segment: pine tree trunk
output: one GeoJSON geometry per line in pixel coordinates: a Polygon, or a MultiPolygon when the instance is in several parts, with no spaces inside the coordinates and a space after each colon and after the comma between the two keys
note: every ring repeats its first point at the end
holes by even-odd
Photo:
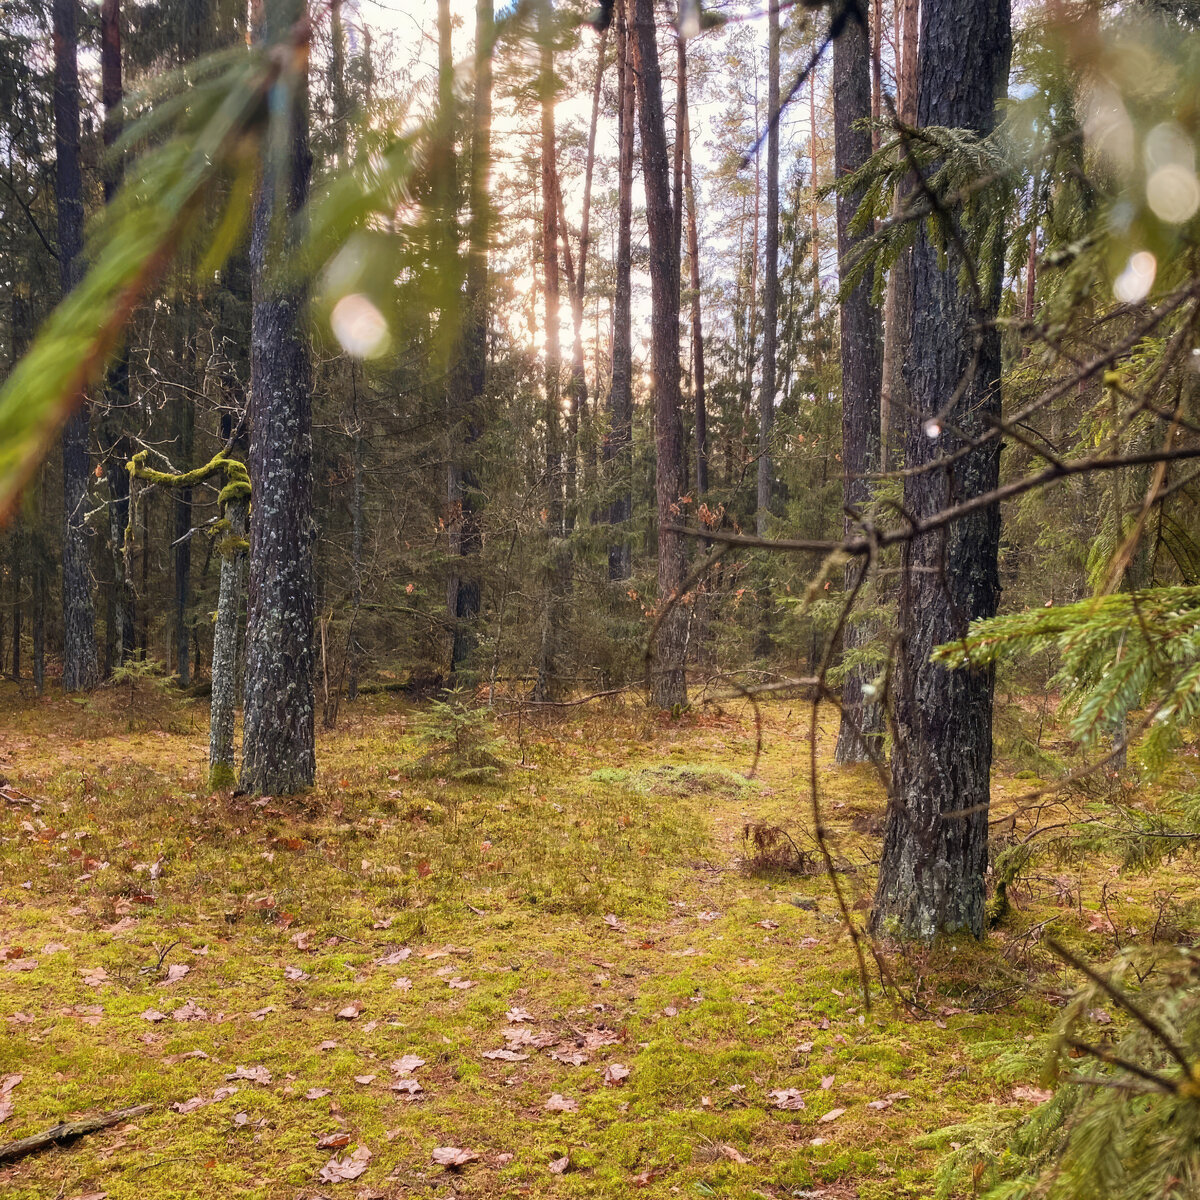
{"type": "Polygon", "coordinates": [[[702,501],[709,487],[707,413],[705,386],[705,362],[702,320],[698,235],[695,193],[693,179],[689,113],[685,106],[684,115],[684,193],[687,212],[687,240],[690,277],[690,301],[693,371],[693,398],[697,501],[702,501]]]}
{"type": "MultiPolygon", "coordinates": [[[[844,532],[850,537],[857,523],[850,513],[860,513],[871,498],[871,485],[864,476],[879,469],[879,392],[881,376],[882,335],[880,317],[872,302],[870,273],[841,301],[842,449],[844,532]]],[[[852,16],[834,45],[833,74],[836,173],[840,178],[858,169],[872,154],[871,135],[857,125],[871,115],[873,101],[870,62],[870,44],[865,20],[852,16]]],[[[881,706],[863,692],[872,672],[852,665],[846,672],[842,688],[842,713],[834,759],[841,763],[864,761],[879,754],[882,748],[883,718],[881,706]]],[[[843,274],[851,263],[854,252],[865,238],[852,235],[849,228],[863,196],[859,193],[837,196],[837,232],[839,261],[843,274]]],[[[853,621],[844,627],[843,649],[850,655],[870,640],[872,628],[861,621],[853,621]]],[[[844,584],[847,594],[857,585],[865,564],[858,559],[845,567],[844,584]]]]}
{"type": "Polygon", "coordinates": [[[461,564],[454,578],[452,619],[454,626],[451,666],[452,674],[466,662],[476,643],[476,629],[481,601],[481,589],[475,566],[482,548],[482,531],[475,498],[478,481],[470,458],[483,430],[483,404],[487,381],[487,334],[489,319],[488,262],[491,222],[489,187],[491,159],[492,89],[492,56],[495,33],[492,0],[476,0],[475,91],[473,106],[468,192],[470,209],[462,349],[458,362],[464,377],[461,391],[467,405],[461,415],[463,462],[455,474],[453,502],[459,514],[457,549],[461,564]]]}
{"type": "MultiPolygon", "coordinates": [[[[96,685],[97,673],[94,611],[90,588],[89,536],[86,526],[90,409],[83,397],[64,426],[62,438],[64,505],[63,577],[63,688],[67,691],[89,690],[96,685]]],[[[77,56],[77,0],[53,0],[54,66],[54,107],[56,150],[56,187],[58,248],[61,291],[65,297],[82,279],[83,193],[79,159],[80,99],[77,56]]]]}
{"type": "Polygon", "coordinates": [[[10,676],[14,682],[19,682],[21,675],[21,648],[23,607],[21,595],[24,570],[24,558],[25,532],[23,523],[19,519],[14,521],[11,531],[10,564],[11,609],[12,613],[10,676]]]}
{"type": "MultiPolygon", "coordinates": [[[[618,222],[613,315],[611,383],[608,400],[608,428],[603,445],[603,460],[615,469],[616,496],[610,507],[609,520],[612,525],[626,525],[632,516],[631,472],[632,468],[632,346],[631,323],[632,201],[635,105],[635,87],[630,25],[630,0],[620,0],[618,33],[619,160],[618,167],[618,222]]],[[[630,578],[631,554],[627,531],[623,530],[609,545],[609,581],[617,582],[630,578]]]]}
{"type": "Polygon", "coordinates": [[[550,700],[557,692],[558,659],[563,607],[566,591],[564,578],[565,554],[563,495],[563,453],[561,419],[561,362],[559,333],[560,311],[560,285],[558,255],[557,183],[553,46],[554,16],[552,0],[540,0],[538,7],[538,35],[541,47],[539,87],[541,107],[541,151],[540,174],[542,210],[542,254],[544,289],[544,392],[546,511],[546,585],[534,697],[538,701],[550,700]]]}
{"type": "MultiPolygon", "coordinates": [[[[889,272],[884,303],[884,342],[880,408],[881,463],[887,471],[901,466],[904,437],[903,430],[910,399],[902,370],[910,323],[910,273],[911,249],[902,251],[889,272]]],[[[900,0],[899,27],[897,31],[900,59],[897,75],[897,117],[906,125],[915,125],[917,117],[917,76],[919,0],[900,0]]],[[[892,214],[899,214],[911,190],[911,186],[902,186],[897,189],[892,214]]]]}
{"type": "Polygon", "coordinates": [[[242,497],[230,499],[224,510],[229,529],[222,535],[226,544],[222,547],[217,611],[214,628],[211,673],[209,787],[214,789],[232,786],[237,777],[234,741],[236,708],[238,697],[237,674],[237,649],[246,557],[245,544],[247,530],[248,500],[242,497]]]}
{"type": "Polygon", "coordinates": [[[671,180],[663,111],[661,78],[652,0],[633,0],[636,78],[649,241],[652,312],[651,373],[655,417],[658,566],[658,604],[661,610],[670,605],[659,625],[651,684],[652,702],[661,709],[676,710],[687,704],[685,660],[688,611],[679,601],[686,575],[686,556],[683,536],[667,528],[683,520],[679,504],[685,490],[682,423],[680,411],[679,266],[671,198],[671,180]]]}
{"type": "MultiPolygon", "coordinates": [[[[191,551],[192,489],[188,487],[174,490],[174,599],[176,672],[180,688],[190,684],[190,632],[188,614],[191,592],[191,551]]],[[[190,396],[178,399],[178,470],[189,471],[192,467],[195,418],[195,406],[190,396]]],[[[187,340],[180,358],[181,365],[186,355],[187,340]]]]}
{"type": "MultiPolygon", "coordinates": [[[[250,471],[253,500],[250,522],[250,569],[245,677],[242,788],[249,792],[290,793],[311,786],[315,772],[313,671],[314,663],[314,622],[311,405],[311,366],[303,326],[305,296],[273,275],[283,233],[274,217],[277,204],[290,216],[299,212],[306,198],[311,164],[308,143],[306,90],[301,79],[294,98],[293,133],[287,155],[265,161],[252,224],[253,309],[251,350],[250,471]]],[[[265,40],[282,37],[304,9],[293,0],[267,0],[265,40]]]]}
{"type": "MultiPolygon", "coordinates": [[[[875,930],[928,940],[943,932],[983,935],[992,735],[993,671],[953,670],[929,662],[934,647],[966,634],[969,622],[994,615],[998,600],[999,508],[994,504],[936,532],[918,537],[906,548],[901,590],[901,642],[894,686],[895,745],[893,749],[892,786],[873,921],[875,930]]],[[[944,255],[920,225],[912,255],[912,315],[907,378],[914,410],[906,422],[906,466],[911,472],[957,451],[986,430],[1000,414],[1001,341],[994,320],[998,308],[1000,271],[989,295],[976,295],[958,284],[962,265],[952,244],[944,255]]],[[[986,135],[994,126],[996,102],[1006,89],[1011,47],[1009,0],[926,0],[922,3],[918,92],[920,124],[966,128],[986,135]]],[[[915,521],[997,487],[1001,444],[994,440],[959,457],[951,469],[927,470],[905,477],[904,506],[915,521]]]]}

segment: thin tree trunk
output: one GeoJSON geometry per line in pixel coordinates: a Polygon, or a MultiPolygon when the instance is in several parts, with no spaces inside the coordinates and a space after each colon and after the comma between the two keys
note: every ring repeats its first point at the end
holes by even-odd
{"type": "MultiPolygon", "coordinates": [[[[855,531],[858,516],[871,498],[871,485],[865,477],[879,469],[879,392],[881,373],[882,337],[880,317],[871,300],[871,280],[865,277],[841,302],[842,447],[844,531],[848,537],[855,531]]],[[[861,17],[851,17],[834,46],[833,72],[836,173],[839,179],[858,169],[872,153],[871,135],[858,126],[870,113],[872,104],[869,32],[861,17]]],[[[850,665],[842,685],[842,713],[834,759],[841,763],[865,761],[882,750],[883,723],[881,706],[866,693],[873,672],[861,665],[850,665]]],[[[865,235],[853,236],[849,228],[863,196],[859,193],[837,196],[837,230],[839,262],[843,271],[865,235]]],[[[873,632],[869,625],[853,620],[844,627],[843,650],[851,656],[869,641],[873,632]]],[[[848,596],[859,581],[864,567],[860,561],[846,566],[843,581],[848,596]]]]}
{"type": "MultiPolygon", "coordinates": [[[[618,171],[618,222],[613,315],[611,381],[608,401],[609,419],[603,446],[604,461],[615,469],[616,496],[609,509],[610,524],[626,526],[632,515],[632,443],[632,347],[631,324],[632,200],[635,106],[635,85],[631,46],[630,15],[631,0],[620,0],[618,35],[619,156],[618,171]]],[[[631,572],[631,554],[627,530],[623,529],[609,544],[609,580],[615,582],[627,580],[631,572]]]]}
{"type": "MultiPolygon", "coordinates": [[[[94,611],[90,587],[89,539],[86,524],[90,407],[84,397],[67,420],[62,437],[64,508],[63,571],[63,689],[69,692],[94,688],[97,676],[94,611]]],[[[55,117],[57,230],[61,292],[65,297],[82,279],[83,193],[79,159],[80,101],[77,55],[78,0],[53,0],[54,84],[53,104],[55,117]]]]}
{"type": "Polygon", "coordinates": [[[23,608],[21,594],[24,571],[24,548],[26,537],[23,523],[19,518],[13,522],[11,533],[10,556],[10,581],[12,602],[11,655],[10,676],[13,681],[19,682],[21,675],[21,648],[23,608]]]}
{"type": "Polygon", "coordinates": [[[660,708],[674,711],[687,704],[685,657],[688,613],[680,599],[687,570],[683,537],[668,527],[681,521],[680,501],[685,488],[682,427],[680,405],[679,318],[679,263],[671,198],[670,162],[667,149],[653,0],[634,0],[634,39],[643,170],[650,249],[652,308],[651,372],[655,414],[658,565],[658,606],[666,610],[659,625],[651,684],[652,702],[660,708]]]}
{"type": "Polygon", "coordinates": [[[237,777],[234,741],[236,707],[238,698],[237,661],[239,622],[244,596],[248,497],[235,496],[225,504],[225,517],[229,527],[223,537],[217,610],[214,628],[211,673],[209,787],[214,789],[232,786],[237,777]]]}
{"type": "MultiPolygon", "coordinates": [[[[190,642],[189,609],[191,594],[191,552],[192,488],[179,488],[174,494],[174,582],[176,671],[180,687],[187,687],[190,682],[190,642]]],[[[192,463],[195,421],[195,407],[192,398],[184,396],[178,400],[178,468],[185,472],[191,469],[192,463]]],[[[186,356],[187,341],[184,340],[184,353],[180,357],[181,365],[186,356]]]]}
{"type": "Polygon", "coordinates": [[[357,700],[361,659],[361,649],[356,626],[361,609],[363,592],[362,587],[364,567],[364,443],[362,421],[358,405],[355,364],[351,363],[350,367],[353,402],[352,418],[354,422],[352,453],[353,468],[351,511],[352,533],[352,615],[347,637],[347,696],[350,701],[357,700]]]}
{"type": "Polygon", "coordinates": [[[687,239],[690,276],[690,298],[693,368],[693,396],[697,502],[701,501],[707,492],[709,484],[709,457],[705,384],[705,363],[702,320],[698,233],[695,192],[693,178],[689,112],[684,108],[684,189],[687,212],[687,239]]]}
{"type": "MultiPolygon", "coordinates": [[[[250,520],[250,564],[241,787],[248,792],[290,793],[311,786],[315,773],[313,672],[314,630],[311,400],[311,366],[302,324],[304,294],[274,277],[272,270],[283,234],[274,218],[277,206],[291,216],[300,212],[307,195],[310,170],[306,80],[293,79],[292,136],[285,155],[265,161],[252,224],[253,297],[250,416],[251,435],[250,474],[254,500],[250,520]]],[[[280,37],[303,13],[304,5],[293,0],[267,0],[262,41],[280,37]]],[[[279,82],[280,97],[287,97],[286,83],[279,82]]]]}
{"type": "Polygon", "coordinates": [[[552,0],[541,0],[538,7],[540,51],[541,155],[540,167],[544,293],[545,476],[546,480],[547,583],[534,698],[540,701],[549,700],[556,691],[564,587],[563,454],[561,426],[561,363],[559,339],[560,286],[558,257],[557,188],[553,46],[554,16],[552,0]]]}
{"type": "MultiPolygon", "coordinates": [[[[892,470],[901,465],[904,423],[909,409],[909,399],[903,371],[903,363],[910,324],[910,277],[911,249],[902,250],[889,273],[884,304],[884,343],[880,409],[881,441],[881,462],[884,470],[892,470]]],[[[916,124],[919,0],[902,0],[897,35],[899,50],[897,114],[902,123],[911,126],[916,124]]],[[[911,190],[911,185],[897,187],[892,213],[898,216],[911,190]]]]}
{"type": "MultiPolygon", "coordinates": [[[[929,660],[934,647],[965,635],[970,622],[995,615],[998,598],[999,507],[995,503],[939,531],[916,538],[906,547],[901,589],[901,641],[895,678],[892,786],[873,920],[875,930],[928,940],[940,933],[983,934],[992,740],[993,671],[950,670],[929,660]]],[[[999,479],[1000,442],[965,449],[1001,416],[1001,340],[996,324],[1001,271],[987,295],[960,286],[961,261],[952,241],[944,252],[920,225],[912,255],[912,316],[907,377],[914,407],[907,422],[906,447],[905,510],[915,521],[995,489],[999,479]],[[929,469],[940,457],[959,455],[951,468],[929,469]]],[[[922,0],[919,73],[919,124],[968,129],[985,136],[994,128],[996,102],[1006,89],[1011,49],[1009,0],[922,0]]]]}

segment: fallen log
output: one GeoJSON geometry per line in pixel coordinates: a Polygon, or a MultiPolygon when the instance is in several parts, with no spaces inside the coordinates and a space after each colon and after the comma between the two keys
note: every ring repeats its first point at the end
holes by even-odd
{"type": "Polygon", "coordinates": [[[145,1104],[106,1113],[93,1114],[74,1121],[61,1123],[42,1132],[0,1146],[0,1163],[14,1161],[40,1151],[119,1124],[141,1116],[151,1111],[153,1105],[145,1104]]]}

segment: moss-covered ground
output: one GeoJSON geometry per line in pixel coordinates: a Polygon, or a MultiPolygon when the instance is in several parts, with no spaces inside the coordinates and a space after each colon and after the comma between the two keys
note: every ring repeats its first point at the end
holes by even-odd
{"type": "MultiPolygon", "coordinates": [[[[447,1197],[921,1197],[935,1194],[935,1167],[964,1122],[1002,1123],[1030,1105],[1055,1008],[1070,980],[1038,943],[1052,929],[1098,951],[1125,926],[1153,921],[1153,906],[1114,887],[1113,865],[1088,861],[1028,893],[987,943],[886,958],[899,994],[882,992],[874,963],[869,1007],[828,877],[814,869],[805,709],[783,703],[764,708],[763,752],[752,780],[756,728],[747,709],[667,721],[635,705],[497,721],[494,747],[509,765],[492,782],[462,783],[413,769],[427,751],[415,709],[391,697],[359,701],[319,743],[319,783],[306,796],[256,799],[206,791],[204,706],[174,707],[161,729],[140,712],[135,733],[121,704],[21,699],[11,686],[0,701],[0,949],[0,1081],[17,1074],[0,1142],[84,1113],[149,1103],[147,1116],[0,1169],[4,1197],[447,1197]],[[320,1177],[334,1157],[366,1168],[345,1183],[320,1177]],[[455,1169],[433,1161],[436,1147],[462,1148],[478,1157],[455,1169]],[[761,830],[783,826],[796,844],[761,830]]],[[[845,893],[861,923],[870,896],[885,800],[872,771],[832,764],[833,713],[821,723],[820,793],[845,893]]],[[[999,772],[999,806],[1027,786],[999,772]]],[[[1018,817],[1017,837],[1047,813],[1018,817]]]]}

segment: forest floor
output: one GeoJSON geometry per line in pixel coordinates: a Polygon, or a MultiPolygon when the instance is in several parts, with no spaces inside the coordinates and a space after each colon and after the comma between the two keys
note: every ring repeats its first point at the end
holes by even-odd
{"type": "MultiPolygon", "coordinates": [[[[883,992],[873,961],[869,1007],[830,879],[817,866],[808,784],[808,710],[800,703],[764,707],[762,756],[751,780],[757,732],[750,711],[736,705],[670,722],[634,705],[497,721],[497,747],[509,766],[489,785],[419,777],[418,709],[391,698],[362,699],[318,745],[318,787],[302,798],[238,798],[205,790],[206,719],[199,701],[149,711],[112,693],[86,701],[21,699],[11,684],[0,695],[0,1141],[87,1113],[148,1103],[146,1116],[0,1168],[5,1197],[670,1197],[921,1197],[935,1195],[938,1163],[970,1124],[993,1131],[1035,1104],[1055,1011],[1075,982],[1039,942],[1048,929],[1099,955],[1130,925],[1148,929],[1154,905],[1114,890],[1115,864],[1089,859],[1018,893],[1006,927],[982,943],[886,957],[897,990],[883,992]],[[746,828],[786,828],[801,854],[784,839],[745,837],[746,828]]],[[[886,800],[873,771],[832,764],[835,714],[825,709],[817,748],[821,799],[847,900],[860,923],[868,904],[886,800]]],[[[996,785],[998,810],[1030,787],[1001,766],[996,785]]],[[[1045,809],[1016,819],[1015,837],[1055,817],[1045,809]]]]}

